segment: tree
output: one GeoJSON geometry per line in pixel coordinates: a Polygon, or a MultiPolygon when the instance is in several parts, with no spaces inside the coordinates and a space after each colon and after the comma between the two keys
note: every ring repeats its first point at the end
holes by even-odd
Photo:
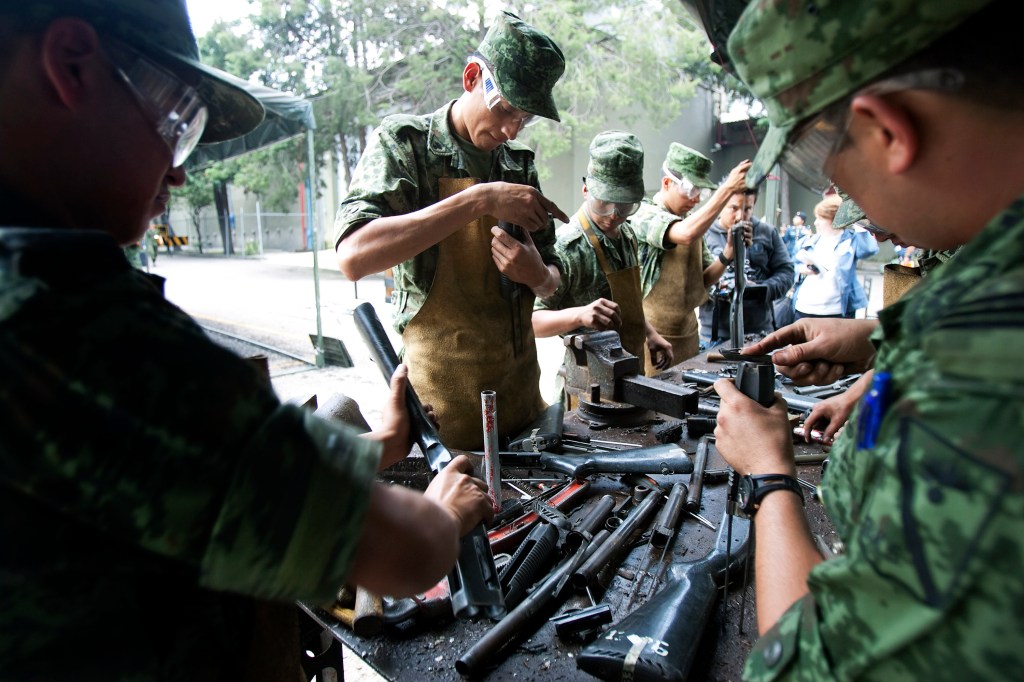
{"type": "MultiPolygon", "coordinates": [[[[479,43],[498,10],[485,0],[450,0],[442,5],[422,0],[262,0],[251,19],[252,35],[241,37],[237,26],[219,23],[202,41],[203,52],[212,64],[241,75],[258,78],[263,84],[312,98],[317,122],[313,143],[317,157],[330,150],[340,160],[342,178],[346,184],[365,146],[367,132],[389,113],[432,111],[460,93],[459,80],[466,58],[479,43]]],[[[701,27],[673,0],[552,0],[525,4],[513,11],[549,34],[564,52],[568,69],[554,90],[563,123],[543,122],[524,131],[521,139],[545,157],[569,151],[574,140],[585,140],[617,120],[627,125],[641,117],[657,126],[669,122],[700,87],[734,87],[727,74],[708,60],[709,42],[701,27]]],[[[286,197],[299,180],[294,174],[304,155],[301,145],[283,144],[264,154],[239,158],[234,180],[264,196],[286,197]]]]}
{"type": "Polygon", "coordinates": [[[200,217],[202,209],[214,203],[213,184],[206,171],[200,171],[195,173],[189,173],[187,182],[181,187],[172,187],[170,191],[173,201],[182,200],[186,202],[190,219],[196,235],[197,249],[203,254],[203,238],[200,217]]]}

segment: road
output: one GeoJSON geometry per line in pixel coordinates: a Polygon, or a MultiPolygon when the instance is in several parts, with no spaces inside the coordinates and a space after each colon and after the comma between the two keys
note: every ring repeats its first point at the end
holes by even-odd
{"type": "MultiPolygon", "coordinates": [[[[166,278],[166,297],[209,328],[227,331],[314,362],[316,353],[308,335],[316,333],[316,303],[312,252],[279,252],[251,258],[161,253],[152,272],[166,278]]],[[[282,401],[302,401],[315,394],[321,401],[338,392],[357,400],[370,426],[379,424],[379,407],[387,396],[387,388],[362,341],[353,319],[353,309],[364,302],[371,302],[397,350],[401,338],[391,330],[391,304],[385,301],[385,280],[378,274],[352,284],[336,268],[333,251],[318,252],[322,335],[340,340],[354,363],[352,368],[328,367],[317,370],[314,365],[272,376],[273,385],[282,401]]],[[[558,338],[538,340],[538,351],[542,368],[541,386],[544,397],[552,395],[555,374],[565,352],[558,338]]]]}

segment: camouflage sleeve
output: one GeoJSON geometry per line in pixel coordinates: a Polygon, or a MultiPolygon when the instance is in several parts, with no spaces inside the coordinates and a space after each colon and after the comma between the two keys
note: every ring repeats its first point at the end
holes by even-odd
{"type": "Polygon", "coordinates": [[[566,250],[566,245],[559,241],[554,245],[555,261],[561,272],[561,276],[558,287],[549,297],[535,299],[534,310],[559,310],[573,306],[569,302],[574,281],[578,279],[577,262],[572,253],[566,250]]]}
{"type": "MultiPolygon", "coordinates": [[[[553,264],[561,269],[561,262],[556,252],[555,245],[557,238],[554,218],[550,218],[547,227],[530,234],[545,264],[549,265],[553,264]]],[[[528,166],[526,183],[541,190],[539,178],[531,156],[528,166]]]]}
{"type": "Polygon", "coordinates": [[[380,443],[361,438],[342,425],[328,423],[295,406],[283,405],[253,437],[220,504],[220,512],[202,563],[201,583],[206,587],[242,592],[272,599],[310,598],[325,603],[333,597],[350,569],[368,505],[380,455],[380,443]]]}
{"type": "Polygon", "coordinates": [[[1024,524],[1024,455],[1019,446],[1024,428],[1024,372],[1017,349],[1024,347],[1024,299],[1017,279],[993,277],[994,292],[971,289],[966,298],[937,305],[942,298],[939,286],[903,300],[900,335],[913,334],[920,323],[909,323],[919,314],[931,324],[919,337],[901,344],[898,337],[883,346],[876,372],[890,374],[892,398],[882,416],[873,447],[863,436],[877,431],[859,418],[862,405],[833,449],[829,471],[823,485],[823,500],[844,542],[846,552],[815,567],[807,583],[813,596],[790,609],[772,630],[760,640],[747,661],[745,677],[751,680],[789,679],[800,680],[857,679],[869,674],[874,679],[930,679],[939,670],[950,679],[999,679],[1000,671],[1024,665],[1018,634],[1024,627],[1024,613],[1018,606],[1024,592],[1019,581],[1020,529],[1024,524]]]}
{"type": "Polygon", "coordinates": [[[346,197],[341,201],[334,227],[334,245],[338,244],[350,232],[379,217],[408,214],[437,200],[424,200],[421,193],[430,189],[419,187],[413,137],[421,133],[411,126],[392,125],[387,118],[372,134],[354,172],[346,197]]]}

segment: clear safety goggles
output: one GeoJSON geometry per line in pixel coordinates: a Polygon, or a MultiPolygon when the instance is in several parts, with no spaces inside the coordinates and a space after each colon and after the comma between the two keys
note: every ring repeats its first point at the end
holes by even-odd
{"type": "Polygon", "coordinates": [[[931,69],[888,78],[869,85],[807,120],[795,130],[779,158],[780,165],[797,181],[816,192],[823,192],[829,185],[829,162],[832,156],[840,150],[851,122],[850,104],[854,96],[869,94],[878,95],[913,89],[924,89],[954,91],[962,87],[964,77],[961,72],[948,69],[931,69]]]}
{"type": "Polygon", "coordinates": [[[126,85],[173,153],[172,167],[180,167],[194,150],[202,135],[208,118],[208,112],[195,89],[189,86],[165,69],[120,43],[112,43],[108,48],[117,74],[126,85]]]}
{"type": "Polygon", "coordinates": [[[483,60],[471,57],[470,62],[477,64],[481,70],[481,74],[483,85],[482,91],[485,104],[489,111],[493,112],[505,120],[510,121],[520,129],[524,128],[538,121],[539,117],[516,108],[511,105],[501,95],[490,68],[483,60]]]}
{"type": "Polygon", "coordinates": [[[600,200],[588,195],[591,206],[591,210],[598,216],[605,217],[615,215],[622,218],[627,218],[635,214],[641,206],[641,202],[626,203],[608,202],[600,200]]]}
{"type": "Polygon", "coordinates": [[[663,166],[663,173],[672,180],[675,185],[678,192],[692,201],[705,201],[711,196],[711,189],[696,186],[689,180],[685,178],[677,178],[674,173],[665,166],[663,166]]]}

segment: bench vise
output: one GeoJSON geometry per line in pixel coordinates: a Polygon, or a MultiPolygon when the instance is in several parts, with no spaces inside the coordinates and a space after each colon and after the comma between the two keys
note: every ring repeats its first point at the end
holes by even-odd
{"type": "Polygon", "coordinates": [[[565,389],[571,405],[578,406],[579,411],[590,417],[612,417],[639,408],[678,418],[698,412],[698,390],[643,376],[641,359],[622,348],[619,334],[613,330],[592,333],[568,335],[563,339],[567,350],[564,366],[565,374],[565,389]]]}

